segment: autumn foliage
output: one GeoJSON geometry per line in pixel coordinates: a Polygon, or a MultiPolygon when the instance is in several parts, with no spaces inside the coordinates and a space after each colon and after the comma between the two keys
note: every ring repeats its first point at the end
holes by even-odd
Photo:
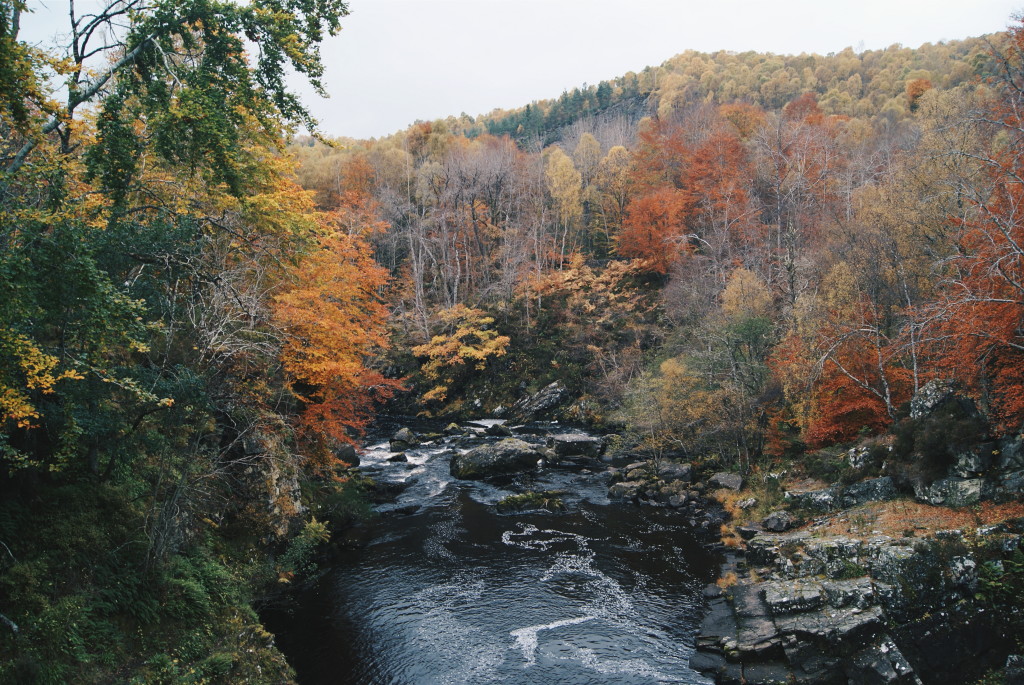
{"type": "Polygon", "coordinates": [[[1024,155],[1019,144],[1024,138],[1024,121],[1020,113],[1024,100],[1020,88],[1024,81],[1024,25],[1011,28],[1009,45],[1001,58],[1004,74],[998,84],[1001,96],[977,115],[981,122],[990,126],[995,137],[990,147],[982,153],[981,175],[987,183],[967,196],[972,212],[950,218],[956,229],[957,251],[946,274],[941,299],[925,308],[928,324],[936,341],[933,346],[937,361],[948,368],[977,393],[1004,430],[1020,430],[1024,422],[1024,334],[1020,325],[1024,318],[1024,186],[1024,155]]]}
{"type": "Polygon", "coordinates": [[[282,363],[292,389],[302,406],[297,426],[299,434],[308,445],[314,446],[320,459],[325,459],[325,447],[335,443],[352,442],[365,425],[376,402],[387,398],[401,385],[367,366],[369,359],[388,346],[385,325],[389,313],[379,294],[389,279],[386,271],[372,261],[365,243],[342,232],[335,224],[322,224],[313,251],[301,257],[288,286],[274,298],[273,319],[287,336],[281,355],[282,363]]]}

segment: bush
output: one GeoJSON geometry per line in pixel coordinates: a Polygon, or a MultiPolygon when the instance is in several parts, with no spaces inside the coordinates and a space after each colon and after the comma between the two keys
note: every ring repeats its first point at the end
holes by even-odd
{"type": "Polygon", "coordinates": [[[282,573],[298,575],[308,573],[316,569],[314,558],[318,547],[330,539],[330,533],[326,524],[318,521],[315,517],[305,524],[301,532],[290,540],[286,551],[280,558],[279,563],[282,573]]]}
{"type": "Polygon", "coordinates": [[[891,474],[904,481],[929,483],[943,476],[954,462],[958,454],[986,440],[988,433],[988,426],[971,401],[963,398],[945,403],[929,415],[915,419],[906,419],[894,428],[895,440],[889,470],[891,474]]]}

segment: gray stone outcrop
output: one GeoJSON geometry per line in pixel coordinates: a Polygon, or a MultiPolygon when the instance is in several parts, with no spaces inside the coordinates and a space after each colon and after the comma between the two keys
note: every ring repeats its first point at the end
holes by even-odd
{"type": "Polygon", "coordinates": [[[466,480],[482,480],[495,477],[506,476],[535,469],[542,455],[534,446],[522,440],[512,438],[508,438],[495,443],[480,445],[463,454],[453,455],[450,465],[450,472],[453,477],[466,480]]]}

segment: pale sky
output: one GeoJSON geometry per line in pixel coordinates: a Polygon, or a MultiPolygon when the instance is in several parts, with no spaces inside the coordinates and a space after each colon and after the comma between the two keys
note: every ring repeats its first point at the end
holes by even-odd
{"type": "MultiPolygon", "coordinates": [[[[295,84],[326,135],[365,138],[388,135],[418,120],[431,120],[465,112],[474,116],[499,108],[516,108],[535,100],[557,97],[562,91],[656,65],[685,50],[752,50],[791,54],[837,52],[849,46],[856,50],[882,48],[897,42],[908,47],[1005,30],[1012,15],[1024,9],[1024,0],[674,0],[350,0],[351,15],[343,20],[344,30],[321,48],[326,67],[324,83],[332,98],[319,99],[306,84],[295,84]]],[[[37,40],[53,35],[66,15],[67,0],[27,0],[37,11],[24,20],[23,38],[37,40]]]]}

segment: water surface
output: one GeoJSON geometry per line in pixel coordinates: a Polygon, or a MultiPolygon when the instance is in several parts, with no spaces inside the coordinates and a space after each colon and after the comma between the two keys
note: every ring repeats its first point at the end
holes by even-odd
{"type": "Polygon", "coordinates": [[[671,510],[643,509],[606,500],[606,475],[568,470],[542,470],[535,480],[501,486],[455,481],[448,475],[449,446],[440,442],[408,452],[409,463],[388,463],[387,443],[373,444],[363,456],[363,470],[377,479],[409,484],[395,502],[379,506],[380,516],[353,532],[366,544],[343,552],[314,587],[296,594],[290,607],[269,612],[264,616],[303,684],[560,683],[709,683],[687,666],[702,611],[701,587],[716,576],[717,562],[697,543],[686,520],[671,510]],[[494,506],[502,497],[528,488],[563,490],[568,512],[503,515],[494,506]]]}

